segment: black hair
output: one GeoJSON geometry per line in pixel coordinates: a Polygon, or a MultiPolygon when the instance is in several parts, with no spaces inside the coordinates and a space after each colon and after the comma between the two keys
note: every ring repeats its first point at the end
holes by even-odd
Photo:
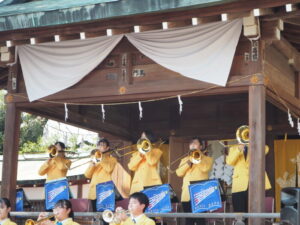
{"type": "Polygon", "coordinates": [[[156,138],[154,134],[151,130],[145,130],[141,133],[144,133],[147,138],[148,138],[151,143],[152,143],[156,142],[156,138]]]}
{"type": "Polygon", "coordinates": [[[206,142],[198,136],[194,136],[194,138],[193,136],[190,142],[190,143],[195,140],[198,140],[201,146],[201,149],[199,150],[203,151],[206,150],[207,146],[206,142]]]}
{"type": "Polygon", "coordinates": [[[62,142],[57,141],[56,143],[55,141],[55,145],[57,145],[58,144],[62,149],[63,150],[66,148],[64,143],[62,142]]]}
{"type": "Polygon", "coordinates": [[[71,209],[70,214],[69,212],[69,217],[73,219],[74,219],[74,213],[72,209],[72,205],[70,201],[65,199],[61,199],[63,200],[60,200],[57,202],[56,203],[54,207],[54,208],[58,207],[62,208],[71,209]]]}
{"type": "Polygon", "coordinates": [[[129,198],[130,199],[132,198],[138,200],[138,201],[140,204],[144,204],[145,206],[143,210],[144,213],[146,209],[149,205],[149,200],[147,196],[148,195],[143,194],[145,193],[140,192],[136,192],[132,194],[131,194],[129,198]]]}
{"type": "Polygon", "coordinates": [[[108,148],[110,145],[109,141],[107,139],[103,138],[99,140],[97,144],[98,147],[100,144],[101,143],[105,143],[108,148]]]}
{"type": "Polygon", "coordinates": [[[200,137],[196,136],[194,136],[193,138],[192,136],[191,142],[195,140],[198,140],[201,145],[203,145],[203,141],[200,137]]]}
{"type": "MultiPolygon", "coordinates": [[[[8,198],[0,198],[0,205],[1,209],[4,204],[7,208],[11,208],[11,204],[8,198]]],[[[10,218],[10,213],[8,213],[8,218],[10,218]]]]}

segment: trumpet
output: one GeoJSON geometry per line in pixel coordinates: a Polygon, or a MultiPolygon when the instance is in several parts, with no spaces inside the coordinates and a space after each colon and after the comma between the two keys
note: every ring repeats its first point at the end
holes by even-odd
{"type": "Polygon", "coordinates": [[[117,214],[124,213],[126,213],[126,215],[130,215],[130,214],[129,210],[125,210],[116,212],[114,212],[110,210],[106,210],[102,213],[102,217],[105,222],[110,223],[114,223],[118,224],[122,222],[117,218],[117,214]]]}
{"type": "Polygon", "coordinates": [[[248,145],[249,143],[249,126],[245,125],[243,125],[239,127],[236,132],[236,139],[227,139],[219,140],[219,143],[225,147],[229,147],[234,146],[239,144],[248,145]],[[236,144],[232,144],[226,145],[222,142],[226,142],[224,141],[237,141],[237,143],[236,144]]]}
{"type": "Polygon", "coordinates": [[[51,218],[55,217],[55,215],[53,215],[39,220],[37,221],[31,220],[33,219],[28,219],[25,221],[25,225],[35,225],[40,224],[40,223],[50,219],[51,218]]]}

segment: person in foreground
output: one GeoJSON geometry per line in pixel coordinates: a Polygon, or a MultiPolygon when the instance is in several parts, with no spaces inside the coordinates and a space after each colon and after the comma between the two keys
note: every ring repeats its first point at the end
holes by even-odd
{"type": "Polygon", "coordinates": [[[53,213],[55,217],[55,221],[50,221],[52,220],[47,219],[43,221],[43,219],[47,218],[49,213],[45,212],[40,213],[38,220],[39,225],[79,225],[79,224],[73,221],[74,217],[74,214],[72,210],[72,206],[70,201],[68,200],[62,199],[64,200],[59,200],[55,205],[53,209],[53,213]]]}
{"type": "Polygon", "coordinates": [[[149,200],[147,196],[143,193],[139,192],[134,192],[136,193],[131,194],[129,199],[128,210],[130,214],[130,217],[122,207],[117,207],[116,210],[116,216],[118,221],[122,221],[119,223],[110,223],[110,225],[155,225],[155,222],[151,219],[147,217],[144,213],[149,204],[149,200]]]}
{"type": "Polygon", "coordinates": [[[0,198],[0,224],[3,225],[18,225],[10,220],[10,216],[9,214],[11,210],[11,206],[10,201],[6,198],[0,198]]]}

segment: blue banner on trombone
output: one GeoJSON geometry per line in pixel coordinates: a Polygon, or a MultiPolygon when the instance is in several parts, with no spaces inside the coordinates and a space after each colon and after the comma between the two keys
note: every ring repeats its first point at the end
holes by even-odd
{"type": "Polygon", "coordinates": [[[170,190],[170,186],[167,184],[163,184],[165,185],[161,185],[148,188],[142,191],[145,195],[146,194],[149,199],[149,205],[146,210],[147,213],[164,213],[171,212],[172,208],[171,203],[170,190]]]}
{"type": "Polygon", "coordinates": [[[19,189],[21,190],[17,190],[16,195],[16,211],[23,211],[24,209],[24,193],[23,189],[19,189]]]}
{"type": "Polygon", "coordinates": [[[46,183],[45,186],[45,194],[46,196],[45,201],[46,209],[48,210],[53,209],[54,205],[55,207],[56,202],[62,199],[66,199],[69,200],[69,192],[68,183],[67,179],[61,179],[59,180],[51,181],[46,183]]]}
{"type": "Polygon", "coordinates": [[[214,210],[222,207],[221,197],[220,195],[219,184],[218,180],[208,180],[206,181],[205,181],[189,185],[190,197],[191,201],[192,211],[194,213],[198,213],[206,211],[214,210]]]}
{"type": "Polygon", "coordinates": [[[115,207],[115,200],[114,183],[111,181],[107,181],[109,182],[100,183],[96,185],[96,193],[97,197],[96,202],[96,208],[98,212],[102,212],[107,209],[114,211],[115,207]]]}

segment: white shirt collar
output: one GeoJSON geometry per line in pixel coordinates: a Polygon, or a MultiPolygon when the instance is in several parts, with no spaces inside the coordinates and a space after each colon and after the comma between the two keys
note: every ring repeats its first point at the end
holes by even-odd
{"type": "Polygon", "coordinates": [[[136,223],[139,221],[144,214],[142,214],[140,215],[136,217],[135,218],[132,214],[131,218],[134,219],[135,219],[136,223]]]}
{"type": "Polygon", "coordinates": [[[5,223],[3,222],[6,222],[8,219],[9,221],[9,218],[7,218],[1,221],[0,222],[1,225],[5,223]]]}
{"type": "Polygon", "coordinates": [[[68,220],[72,220],[72,218],[66,218],[65,220],[61,221],[59,221],[63,224],[67,222],[68,220]]]}

